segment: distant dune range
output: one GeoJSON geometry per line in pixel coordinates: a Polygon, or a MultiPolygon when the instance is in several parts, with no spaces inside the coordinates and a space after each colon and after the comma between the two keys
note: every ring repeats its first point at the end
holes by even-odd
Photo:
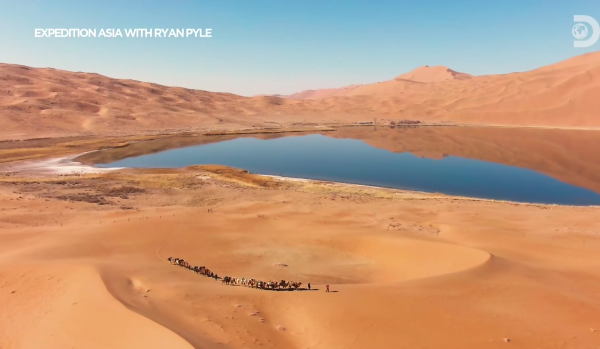
{"type": "Polygon", "coordinates": [[[219,93],[173,87],[138,81],[113,79],[93,73],[70,72],[47,68],[34,68],[0,63],[0,139],[10,139],[79,134],[87,132],[99,134],[113,134],[117,132],[147,132],[160,130],[221,129],[273,126],[304,122],[319,123],[345,123],[375,118],[420,120],[429,122],[448,121],[459,123],[496,125],[571,127],[600,127],[598,113],[600,106],[600,52],[593,52],[531,71],[500,75],[472,76],[443,67],[422,67],[391,80],[367,85],[355,85],[337,89],[306,91],[284,97],[268,96],[245,97],[227,93],[219,93]]]}
{"type": "MultiPolygon", "coordinates": [[[[387,92],[384,89],[376,88],[377,83],[366,85],[359,84],[347,86],[340,88],[332,88],[312,90],[306,90],[289,95],[272,95],[278,97],[303,100],[309,99],[316,100],[338,96],[376,95],[387,92]]],[[[394,81],[396,82],[407,83],[411,86],[410,82],[426,83],[441,82],[451,80],[465,80],[470,79],[474,76],[468,74],[457,72],[446,67],[442,66],[437,66],[431,67],[426,65],[418,68],[408,73],[403,74],[388,82],[394,81]]],[[[385,84],[385,88],[390,87],[397,84],[385,84]]]]}

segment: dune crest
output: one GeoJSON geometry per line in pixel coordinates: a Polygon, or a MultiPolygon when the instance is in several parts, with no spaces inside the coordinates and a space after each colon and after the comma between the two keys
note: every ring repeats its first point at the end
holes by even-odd
{"type": "Polygon", "coordinates": [[[435,66],[431,67],[427,65],[417,68],[408,73],[403,74],[396,77],[395,80],[407,80],[426,83],[443,81],[452,80],[464,80],[471,79],[473,76],[469,74],[458,72],[444,66],[435,66]]]}
{"type": "Polygon", "coordinates": [[[426,122],[448,122],[462,124],[598,128],[600,123],[597,113],[600,108],[600,52],[593,52],[531,71],[498,75],[472,76],[443,67],[422,67],[391,80],[365,85],[353,85],[342,88],[304,91],[290,96],[269,96],[245,97],[231,94],[164,86],[152,83],[110,78],[97,74],[65,71],[48,68],[36,68],[0,63],[0,139],[12,139],[89,134],[103,134],[249,128],[282,126],[303,123],[349,123],[374,119],[397,120],[408,119],[426,122]]]}
{"type": "Polygon", "coordinates": [[[363,86],[362,84],[356,84],[338,88],[331,88],[312,90],[306,90],[285,96],[281,96],[284,98],[295,99],[321,99],[329,97],[334,96],[340,91],[351,90],[358,87],[363,86]]]}

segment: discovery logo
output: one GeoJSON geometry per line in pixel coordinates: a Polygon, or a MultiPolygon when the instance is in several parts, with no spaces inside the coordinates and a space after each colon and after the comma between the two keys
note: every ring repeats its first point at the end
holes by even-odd
{"type": "Polygon", "coordinates": [[[574,45],[575,48],[585,48],[589,47],[593,45],[597,42],[600,37],[600,27],[597,21],[593,17],[585,15],[574,15],[574,22],[579,22],[574,25],[572,29],[572,33],[575,38],[574,45]],[[591,35],[589,35],[589,30],[588,26],[583,23],[587,23],[591,28],[591,35]],[[584,39],[589,36],[585,41],[584,39]]]}

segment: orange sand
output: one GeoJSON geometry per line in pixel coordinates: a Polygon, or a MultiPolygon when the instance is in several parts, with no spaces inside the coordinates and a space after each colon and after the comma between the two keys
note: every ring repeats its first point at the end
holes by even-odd
{"type": "Polygon", "coordinates": [[[497,348],[507,337],[511,348],[591,348],[599,345],[600,312],[598,297],[600,290],[600,208],[572,208],[462,200],[408,192],[274,180],[240,174],[230,177],[195,168],[190,170],[128,171],[85,177],[28,180],[8,179],[0,184],[0,348],[390,348],[497,348]],[[271,280],[285,279],[312,283],[314,291],[264,291],[222,284],[165,262],[171,256],[184,258],[194,265],[205,265],[222,275],[271,280]],[[135,185],[146,190],[125,199],[107,195],[108,205],[60,199],[63,194],[73,198],[107,192],[107,188],[135,185]],[[332,293],[324,293],[324,284],[331,284],[332,293]]]}
{"type": "MultiPolygon", "coordinates": [[[[506,345],[515,348],[599,348],[600,310],[600,208],[513,204],[309,181],[283,181],[219,167],[195,167],[181,170],[123,170],[69,177],[26,169],[0,177],[0,348],[308,348],[315,349],[358,348],[495,348],[506,345]],[[205,265],[223,276],[310,282],[314,290],[275,292],[225,285],[166,263],[169,256],[185,258],[194,265],[205,265]],[[333,292],[323,292],[328,283],[333,292]]],[[[169,148],[176,142],[191,144],[194,139],[162,139],[138,146],[132,143],[146,138],[93,138],[101,136],[296,126],[300,124],[341,124],[360,121],[405,119],[470,124],[599,128],[600,53],[595,52],[525,73],[473,77],[442,67],[424,67],[385,82],[282,96],[246,97],[110,78],[95,74],[0,64],[0,140],[69,136],[73,138],[0,143],[0,154],[10,159],[37,159],[113,146],[121,147],[100,156],[119,156],[169,148]]],[[[412,151],[422,156],[439,157],[448,154],[523,166],[598,191],[595,134],[580,131],[569,135],[526,129],[504,133],[499,129],[461,128],[458,136],[441,129],[391,129],[375,137],[358,129],[340,129],[327,136],[356,138],[391,151],[412,151]]]]}
{"type": "Polygon", "coordinates": [[[71,72],[45,68],[41,69],[0,63],[0,139],[17,139],[88,134],[103,134],[204,130],[219,130],[258,127],[278,127],[299,124],[347,123],[375,119],[399,120],[407,119],[435,122],[448,121],[461,124],[573,127],[600,127],[600,119],[596,116],[600,107],[600,52],[593,52],[528,72],[473,77],[442,67],[423,67],[392,80],[371,84],[308,92],[286,98],[271,96],[244,97],[226,93],[219,93],[164,86],[146,82],[113,79],[93,73],[71,72]]]}

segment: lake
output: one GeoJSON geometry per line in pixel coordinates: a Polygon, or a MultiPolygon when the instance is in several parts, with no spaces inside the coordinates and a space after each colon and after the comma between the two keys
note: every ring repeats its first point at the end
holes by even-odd
{"type": "MultiPolygon", "coordinates": [[[[201,164],[219,164],[244,169],[254,173],[350,183],[489,199],[536,203],[574,205],[600,205],[600,195],[593,190],[556,179],[561,176],[571,179],[568,172],[556,167],[554,163],[566,160],[553,153],[551,161],[535,154],[526,159],[525,163],[544,164],[557,175],[551,176],[529,168],[442,153],[427,140],[424,133],[411,141],[418,145],[420,152],[437,154],[418,157],[419,151],[392,151],[371,145],[362,139],[343,138],[322,134],[294,135],[269,139],[259,139],[248,136],[209,143],[159,151],[149,154],[129,157],[95,166],[103,167],[160,168],[175,168],[201,164]]],[[[524,153],[517,150],[497,150],[497,143],[490,157],[498,156],[504,160],[503,151],[509,151],[512,160],[503,161],[519,163],[519,157],[524,153]]],[[[370,137],[368,142],[379,142],[390,137],[379,133],[379,137],[370,137]]],[[[407,139],[389,141],[395,146],[401,143],[406,147],[407,139]]],[[[446,138],[442,141],[450,143],[445,147],[449,149],[458,141],[446,138]]],[[[572,181],[583,182],[591,177],[574,176],[572,181]]],[[[418,131],[408,131],[405,136],[414,137],[418,131]]],[[[472,141],[472,137],[462,136],[461,140],[472,141]]],[[[490,145],[484,143],[477,150],[490,145]]],[[[548,143],[549,136],[543,140],[548,143]]],[[[481,142],[488,140],[484,137],[481,142]]]]}

